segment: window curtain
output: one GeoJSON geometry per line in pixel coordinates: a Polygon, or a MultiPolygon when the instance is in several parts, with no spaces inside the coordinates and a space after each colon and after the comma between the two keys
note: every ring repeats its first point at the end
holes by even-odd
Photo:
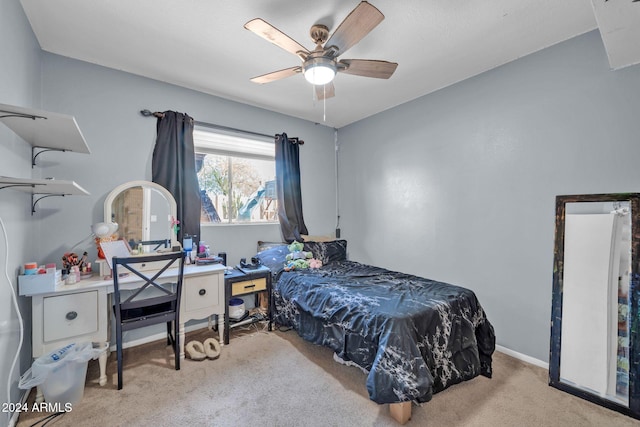
{"type": "Polygon", "coordinates": [[[275,140],[276,185],[278,204],[278,216],[283,240],[290,243],[295,240],[300,242],[303,241],[301,234],[308,234],[303,215],[300,176],[299,153],[299,146],[297,138],[290,140],[285,133],[276,135],[275,140]]]}
{"type": "Polygon", "coordinates": [[[197,242],[200,237],[200,220],[201,206],[200,193],[196,170],[193,136],[194,120],[186,114],[170,111],[166,111],[158,115],[157,126],[157,138],[152,157],[152,181],[166,188],[175,198],[177,206],[177,218],[180,222],[177,238],[182,243],[184,235],[197,236],[193,242],[197,242]]]}

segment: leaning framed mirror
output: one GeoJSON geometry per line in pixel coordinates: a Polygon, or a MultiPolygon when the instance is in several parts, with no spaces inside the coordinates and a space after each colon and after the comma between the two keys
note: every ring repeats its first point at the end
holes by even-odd
{"type": "Polygon", "coordinates": [[[114,222],[118,224],[118,234],[120,238],[126,240],[131,248],[140,248],[145,252],[152,252],[160,248],[178,246],[175,225],[177,210],[175,199],[167,189],[158,184],[148,181],[130,181],[116,187],[107,195],[104,204],[104,222],[114,222]]]}
{"type": "Polygon", "coordinates": [[[551,386],[598,404],[640,419],[640,339],[638,302],[640,294],[638,260],[638,251],[640,247],[640,194],[636,193],[616,194],[570,195],[556,197],[556,212],[549,379],[551,386]]]}

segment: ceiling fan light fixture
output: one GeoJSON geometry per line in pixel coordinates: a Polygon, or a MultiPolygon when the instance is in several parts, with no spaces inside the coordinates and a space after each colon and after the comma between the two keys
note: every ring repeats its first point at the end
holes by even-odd
{"type": "Polygon", "coordinates": [[[324,57],[309,58],[303,65],[303,73],[306,80],[313,85],[325,85],[333,80],[337,71],[334,60],[324,57]]]}

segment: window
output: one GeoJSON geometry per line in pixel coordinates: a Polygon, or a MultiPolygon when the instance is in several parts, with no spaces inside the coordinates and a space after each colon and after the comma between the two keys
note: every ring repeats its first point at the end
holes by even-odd
{"type": "Polygon", "coordinates": [[[275,179],[275,148],[273,140],[251,136],[247,137],[215,130],[196,128],[193,135],[196,155],[196,166],[202,202],[201,223],[256,223],[277,222],[277,203],[275,179]]]}

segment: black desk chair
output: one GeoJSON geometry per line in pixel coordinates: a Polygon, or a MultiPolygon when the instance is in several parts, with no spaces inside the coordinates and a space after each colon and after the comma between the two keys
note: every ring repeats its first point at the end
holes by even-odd
{"type": "Polygon", "coordinates": [[[116,320],[116,331],[118,382],[118,390],[122,389],[122,332],[151,325],[163,323],[167,323],[167,345],[172,345],[175,353],[175,369],[180,370],[179,321],[179,312],[184,270],[184,252],[171,252],[155,255],[128,257],[113,257],[112,264],[114,288],[114,309],[116,320]],[[121,295],[121,276],[125,273],[131,273],[144,280],[144,286],[132,290],[132,294],[123,299],[121,295]],[[158,277],[171,266],[178,267],[178,276],[170,279],[170,284],[158,277]],[[136,270],[136,264],[153,262],[160,266],[158,270],[142,271],[136,270]]]}

